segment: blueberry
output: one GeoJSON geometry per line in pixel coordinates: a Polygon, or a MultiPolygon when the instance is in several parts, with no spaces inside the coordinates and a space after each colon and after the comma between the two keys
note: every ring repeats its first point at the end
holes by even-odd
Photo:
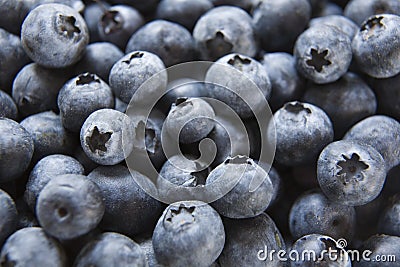
{"type": "Polygon", "coordinates": [[[89,73],[84,73],[68,81],[60,90],[57,101],[63,126],[71,132],[79,132],[83,124],[89,115],[93,113],[94,111],[105,108],[114,108],[114,97],[111,88],[101,79],[97,75],[89,73]]]}
{"type": "Polygon", "coordinates": [[[139,245],[129,238],[117,233],[107,232],[102,234],[87,244],[85,246],[81,251],[75,260],[74,266],[79,267],[91,266],[104,267],[131,266],[148,267],[144,252],[139,245]]]}
{"type": "Polygon", "coordinates": [[[306,27],[311,16],[311,7],[308,0],[286,0],[280,1],[266,0],[260,2],[253,11],[253,20],[255,31],[261,41],[262,48],[267,51],[291,51],[296,39],[303,31],[306,27]]]}
{"type": "Polygon", "coordinates": [[[74,135],[66,131],[62,124],[60,116],[51,111],[44,112],[32,115],[24,119],[20,124],[29,132],[33,139],[35,148],[33,158],[33,163],[48,155],[55,154],[71,154],[77,146],[77,141],[74,135]]]}
{"type": "Polygon", "coordinates": [[[375,114],[377,106],[376,98],[374,93],[364,81],[357,75],[353,73],[346,73],[342,78],[332,83],[320,85],[316,84],[309,84],[302,99],[306,102],[311,103],[323,109],[328,115],[332,121],[336,136],[341,137],[352,126],[359,121],[367,117],[375,114]]]}
{"type": "Polygon", "coordinates": [[[181,98],[176,101],[176,105],[173,105],[164,123],[164,128],[171,138],[179,138],[179,142],[186,144],[196,142],[206,137],[210,133],[214,126],[215,113],[211,105],[201,98],[181,98]]]}
{"type": "Polygon", "coordinates": [[[86,46],[89,41],[89,35],[87,27],[84,20],[78,12],[68,6],[60,4],[45,4],[37,7],[30,12],[24,21],[21,30],[21,40],[24,50],[31,59],[40,65],[51,68],[61,68],[69,66],[77,62],[83,55],[86,46]]]}
{"type": "Polygon", "coordinates": [[[99,35],[98,26],[99,21],[100,21],[103,14],[104,10],[109,8],[111,6],[106,2],[101,0],[99,4],[98,2],[92,3],[88,3],[88,4],[85,8],[83,14],[83,16],[87,25],[89,33],[91,43],[98,42],[101,40],[99,35]]]}
{"type": "Polygon", "coordinates": [[[12,120],[0,117],[0,128],[2,134],[0,140],[0,183],[2,183],[14,180],[20,177],[28,167],[32,158],[34,150],[34,141],[30,133],[23,126],[12,120]]]}
{"type": "Polygon", "coordinates": [[[13,120],[17,120],[18,116],[18,111],[17,106],[12,98],[5,92],[1,90],[0,91],[0,117],[3,117],[8,118],[13,120]]]}
{"type": "Polygon", "coordinates": [[[226,240],[224,248],[219,259],[220,266],[269,266],[273,267],[282,266],[282,262],[275,257],[271,260],[267,258],[266,261],[260,261],[257,256],[258,252],[267,248],[266,254],[273,250],[277,251],[281,250],[285,250],[285,244],[281,234],[274,222],[267,214],[263,213],[258,216],[253,218],[237,220],[227,219],[224,220],[224,224],[226,231],[226,240]]]}
{"type": "Polygon", "coordinates": [[[0,229],[1,229],[0,236],[0,246],[2,246],[4,242],[16,229],[16,227],[18,219],[17,210],[14,202],[12,198],[4,191],[0,189],[0,229]]]}
{"type": "Polygon", "coordinates": [[[12,95],[18,106],[21,115],[24,117],[46,111],[51,110],[58,112],[57,101],[57,96],[62,85],[68,80],[69,76],[68,71],[62,70],[47,69],[35,63],[32,63],[25,66],[17,75],[14,80],[12,90],[12,95]]]}
{"type": "Polygon", "coordinates": [[[230,53],[239,53],[251,57],[255,56],[258,48],[254,35],[253,25],[251,17],[243,10],[237,7],[229,6],[222,6],[211,9],[198,20],[193,31],[193,36],[196,42],[197,47],[203,60],[215,60],[230,53]]]}
{"type": "Polygon", "coordinates": [[[190,191],[188,196],[182,196],[182,192],[180,195],[176,196],[176,192],[172,191],[168,183],[172,183],[174,186],[193,187],[201,187],[205,185],[206,180],[209,173],[209,169],[205,167],[205,164],[203,164],[197,160],[193,160],[190,156],[178,155],[174,155],[167,160],[163,165],[159,173],[157,180],[158,193],[161,195],[161,198],[166,199],[166,198],[175,200],[182,199],[197,199],[196,190],[190,191]],[[189,195],[192,193],[193,191],[193,195],[189,195]]]}
{"type": "Polygon", "coordinates": [[[98,32],[101,40],[110,42],[116,45],[121,49],[125,49],[127,43],[132,34],[137,30],[144,24],[144,20],[140,13],[137,10],[130,6],[124,5],[116,5],[111,7],[104,11],[98,23],[98,32]]]}
{"type": "Polygon", "coordinates": [[[257,113],[266,109],[266,99],[269,99],[271,92],[271,83],[267,72],[261,63],[245,55],[234,53],[225,56],[217,60],[208,70],[206,75],[207,89],[210,96],[223,102],[228,105],[242,118],[249,118],[255,115],[252,112],[257,113]]]}
{"type": "Polygon", "coordinates": [[[360,25],[369,17],[373,15],[380,14],[393,14],[400,15],[400,3],[396,0],[350,0],[345,7],[344,11],[344,15],[352,20],[359,25],[360,25]]]}
{"type": "Polygon", "coordinates": [[[87,72],[98,75],[102,80],[109,82],[109,74],[112,67],[118,60],[124,56],[123,52],[116,46],[111,43],[107,42],[99,42],[90,44],[86,48],[85,53],[83,57],[75,66],[75,73],[80,74],[87,72]]]}
{"type": "Polygon", "coordinates": [[[42,228],[36,227],[28,227],[19,230],[8,238],[1,251],[0,266],[46,266],[63,267],[67,266],[67,261],[65,253],[59,242],[45,233],[42,228]]]}
{"type": "Polygon", "coordinates": [[[348,35],[348,37],[352,40],[354,36],[355,36],[359,29],[358,25],[348,18],[344,16],[338,15],[328,15],[330,16],[326,16],[314,18],[309,22],[309,26],[312,27],[321,24],[334,26],[338,28],[348,35]]]}
{"type": "Polygon", "coordinates": [[[387,14],[381,14],[369,17],[361,26],[361,28],[355,36],[352,43],[354,58],[360,70],[372,77],[377,78],[387,78],[392,77],[400,73],[400,40],[394,36],[400,35],[400,16],[387,14]]]}
{"type": "Polygon", "coordinates": [[[400,74],[393,77],[384,79],[369,79],[368,83],[374,91],[376,95],[378,103],[378,111],[380,114],[384,114],[394,118],[400,120],[400,102],[396,100],[400,98],[400,74]]]}
{"type": "Polygon", "coordinates": [[[0,60],[2,63],[0,67],[0,88],[7,92],[11,92],[12,85],[14,78],[22,67],[29,62],[29,59],[22,47],[21,42],[19,37],[8,32],[0,28],[0,48],[1,46],[0,55],[0,60]]]}
{"type": "Polygon", "coordinates": [[[332,82],[338,79],[346,73],[350,65],[352,57],[351,42],[346,33],[333,26],[321,24],[317,24],[303,32],[296,41],[294,49],[294,56],[296,60],[297,69],[302,76],[316,83],[321,84],[332,82]]]}
{"type": "Polygon", "coordinates": [[[55,177],[49,181],[40,193],[37,200],[36,209],[37,219],[46,232],[59,239],[72,239],[87,233],[98,225],[102,218],[105,208],[102,197],[101,191],[97,185],[85,176],[77,174],[63,174],[55,177]]]}
{"type": "Polygon", "coordinates": [[[317,159],[318,155],[326,145],[330,143],[333,139],[334,132],[330,119],[323,110],[311,104],[296,101],[286,103],[283,107],[276,111],[273,117],[274,119],[275,128],[270,125],[267,130],[268,138],[271,139],[276,137],[276,149],[275,160],[279,163],[288,166],[294,166],[312,162],[317,159]]]}
{"type": "Polygon", "coordinates": [[[389,235],[400,236],[400,211],[399,213],[400,207],[400,195],[399,194],[392,196],[389,200],[389,202],[379,219],[378,232],[381,233],[389,235]]]}
{"type": "Polygon", "coordinates": [[[211,204],[220,214],[226,217],[234,219],[255,217],[267,209],[272,199],[274,191],[272,183],[266,171],[255,163],[252,159],[241,156],[237,156],[235,157],[226,159],[225,162],[216,167],[207,177],[206,184],[212,186],[213,183],[218,181],[220,183],[224,181],[227,185],[234,181],[235,181],[233,188],[226,194],[211,204]]]}
{"type": "Polygon", "coordinates": [[[39,194],[48,182],[55,177],[59,175],[66,174],[83,174],[84,170],[83,166],[75,159],[69,156],[64,155],[60,154],[54,154],[43,158],[38,162],[32,170],[30,174],[26,185],[26,189],[24,194],[24,198],[26,202],[32,210],[35,210],[36,203],[38,198],[39,194]]]}
{"type": "Polygon", "coordinates": [[[344,248],[338,247],[336,240],[331,237],[326,235],[316,234],[311,234],[302,237],[295,241],[290,251],[296,251],[299,256],[297,260],[295,255],[295,260],[290,261],[290,267],[311,267],[318,266],[325,267],[332,266],[351,267],[351,262],[348,254],[344,248]],[[330,250],[335,252],[328,253],[330,250]],[[313,259],[313,255],[315,255],[315,259],[313,259]]]}
{"type": "MultiPolygon", "coordinates": [[[[109,83],[115,94],[119,98],[125,103],[129,103],[141,85],[147,81],[152,84],[148,87],[156,91],[164,91],[167,84],[167,75],[165,71],[165,66],[160,58],[156,55],[150,52],[142,51],[135,51],[126,55],[117,61],[113,66],[110,72],[109,79],[109,83]],[[156,78],[150,79],[154,74],[158,74],[156,78]]],[[[147,99],[143,99],[144,103],[147,99]]],[[[150,94],[152,92],[145,92],[150,94]]]]}
{"type": "Polygon", "coordinates": [[[317,171],[318,181],[323,192],[331,200],[341,204],[354,206],[366,204],[376,198],[381,191],[386,177],[386,172],[385,163],[381,155],[371,146],[345,140],[341,140],[332,143],[325,147],[321,153],[318,160],[317,171]]]}
{"type": "Polygon", "coordinates": [[[157,18],[166,20],[174,22],[179,24],[191,31],[197,21],[204,13],[213,8],[213,4],[208,0],[200,0],[196,1],[186,0],[162,0],[157,8],[156,15],[157,18]]]}
{"type": "Polygon", "coordinates": [[[356,124],[348,131],[344,137],[347,140],[352,140],[370,145],[376,149],[383,157],[387,170],[389,170],[400,163],[400,151],[398,148],[400,145],[400,123],[393,118],[381,115],[374,115],[366,118],[356,124]]]}
{"type": "Polygon", "coordinates": [[[82,12],[85,7],[84,3],[80,0],[26,0],[16,1],[0,0],[0,6],[2,7],[0,10],[0,27],[5,29],[15,34],[20,35],[21,27],[24,20],[30,11],[36,7],[43,4],[52,3],[57,3],[67,5],[73,8],[78,12],[82,12]]]}
{"type": "Polygon", "coordinates": [[[125,53],[141,50],[151,52],[159,56],[167,67],[180,63],[190,61],[195,58],[195,52],[194,41],[189,31],[181,25],[163,20],[155,20],[146,24],[134,33],[128,42],[125,53]]]}
{"type": "Polygon", "coordinates": [[[184,201],[174,203],[167,207],[157,224],[154,230],[152,239],[155,255],[158,262],[163,265],[180,267],[181,266],[209,266],[218,258],[224,246],[225,238],[225,233],[221,218],[216,211],[207,204],[200,201],[184,201]]]}
{"type": "Polygon", "coordinates": [[[354,265],[356,267],[391,267],[397,265],[396,260],[400,258],[400,236],[380,235],[373,235],[369,239],[365,241],[359,251],[364,251],[369,250],[373,252],[368,255],[369,260],[360,258],[360,261],[355,262],[354,265]],[[383,261],[384,256],[386,256],[387,261],[383,261]],[[383,259],[380,261],[373,261],[377,259],[383,259]],[[387,258],[391,254],[392,259],[387,258]],[[382,258],[377,258],[378,255],[382,258]]]}
{"type": "Polygon", "coordinates": [[[105,230],[119,232],[131,236],[137,234],[143,233],[151,229],[155,224],[162,211],[161,203],[151,197],[136,183],[136,179],[146,179],[148,178],[138,172],[131,170],[129,171],[126,167],[119,165],[114,166],[101,166],[93,170],[88,176],[90,180],[97,184],[101,191],[105,207],[105,212],[99,227],[105,230]]]}
{"type": "Polygon", "coordinates": [[[356,222],[356,215],[354,207],[341,205],[331,201],[319,190],[311,190],[302,194],[293,204],[289,216],[289,221],[290,231],[293,237],[296,239],[308,234],[318,234],[331,236],[335,239],[344,238],[349,242],[352,238],[355,230],[356,222]]]}
{"type": "Polygon", "coordinates": [[[131,152],[133,148],[133,142],[132,138],[134,135],[132,122],[128,116],[118,111],[110,109],[101,109],[94,112],[87,118],[80,131],[80,140],[82,148],[88,157],[95,162],[102,165],[115,165],[123,161],[131,152]]]}
{"type": "Polygon", "coordinates": [[[274,53],[268,53],[264,54],[261,62],[267,71],[269,78],[271,82],[271,96],[269,102],[272,110],[275,111],[286,103],[290,101],[299,100],[303,92],[305,84],[303,79],[298,73],[296,69],[296,62],[293,56],[290,54],[282,52],[276,52],[274,53]]]}

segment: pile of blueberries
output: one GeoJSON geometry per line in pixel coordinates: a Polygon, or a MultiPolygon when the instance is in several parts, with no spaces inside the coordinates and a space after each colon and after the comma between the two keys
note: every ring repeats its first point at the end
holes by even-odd
{"type": "Polygon", "coordinates": [[[344,266],[400,266],[400,0],[0,0],[0,266],[105,266],[344,266]],[[206,76],[221,87],[190,79],[180,83],[171,83],[165,70],[182,62],[212,61],[206,76]],[[266,256],[272,251],[314,250],[317,254],[327,249],[370,251],[369,259],[352,260],[348,257],[328,257],[287,259],[266,256]],[[217,99],[233,109],[242,121],[247,134],[242,133],[220,115],[207,98],[217,99]],[[224,186],[231,186],[229,191],[207,203],[195,194],[177,195],[172,186],[221,192],[224,186]],[[148,157],[159,175],[154,177],[142,169],[139,160],[133,169],[126,161],[130,154],[148,157]],[[166,156],[162,143],[164,130],[171,137],[177,136],[181,154],[166,156]],[[264,136],[276,144],[274,162],[264,162],[260,156],[264,136]],[[205,139],[213,141],[217,151],[211,163],[205,166],[200,158],[209,151],[199,149],[205,139]],[[130,116],[127,111],[151,104],[155,106],[148,117],[130,116]],[[151,79],[148,95],[166,93],[155,103],[149,103],[139,89],[151,79]],[[270,109],[274,118],[261,125],[255,116],[258,112],[270,109]],[[253,95],[241,76],[250,80],[259,90],[261,98],[253,95]],[[158,197],[144,188],[143,180],[156,185],[158,197]],[[390,262],[373,260],[382,255],[394,256],[390,262]],[[236,71],[236,76],[215,67],[221,65],[236,71]],[[134,96],[141,101],[135,106],[128,105],[134,96]],[[243,147],[246,139],[249,145],[248,154],[243,147]],[[164,204],[166,198],[177,200],[164,204]]]}

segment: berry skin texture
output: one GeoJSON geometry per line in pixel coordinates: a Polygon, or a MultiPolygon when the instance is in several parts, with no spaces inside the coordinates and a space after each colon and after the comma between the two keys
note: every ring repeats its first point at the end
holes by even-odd
{"type": "Polygon", "coordinates": [[[1,90],[0,91],[0,117],[4,117],[13,120],[17,120],[18,114],[18,110],[16,104],[12,98],[5,92],[1,90]]]}
{"type": "Polygon", "coordinates": [[[94,112],[87,118],[82,127],[80,133],[80,139],[81,145],[86,155],[95,162],[102,165],[115,165],[123,161],[133,150],[133,145],[134,127],[129,117],[123,113],[110,109],[101,109],[94,112]]]}
{"type": "Polygon", "coordinates": [[[309,26],[311,27],[319,25],[317,24],[322,24],[334,26],[338,28],[348,35],[351,41],[352,40],[354,36],[355,36],[359,29],[358,25],[348,18],[344,16],[338,15],[330,15],[328,16],[323,16],[315,18],[314,17],[311,21],[310,19],[309,26]]]}
{"type": "Polygon", "coordinates": [[[378,151],[382,155],[387,171],[400,163],[400,123],[394,119],[390,117],[382,115],[375,115],[364,119],[353,126],[345,135],[343,139],[346,140],[350,140],[370,145],[378,151]]]}
{"type": "Polygon", "coordinates": [[[207,89],[211,97],[221,101],[228,105],[242,118],[249,118],[253,116],[253,112],[258,113],[266,109],[266,99],[270,99],[271,89],[271,83],[267,72],[261,63],[247,56],[238,53],[234,53],[225,56],[217,60],[208,70],[206,75],[207,89]]]}
{"type": "Polygon", "coordinates": [[[306,27],[311,17],[311,7],[308,0],[282,0],[278,1],[270,0],[264,0],[257,5],[252,13],[253,13],[253,20],[255,31],[260,38],[263,49],[267,51],[289,51],[291,50],[296,39],[303,31],[306,27]]]}
{"type": "Polygon", "coordinates": [[[206,181],[206,185],[212,186],[213,182],[224,183],[220,180],[225,180],[227,185],[233,180],[237,182],[228,193],[211,204],[220,214],[226,217],[234,219],[238,219],[254,217],[265,211],[271,202],[274,192],[273,186],[271,180],[266,172],[251,159],[241,156],[237,156],[233,158],[229,158],[224,162],[215,168],[208,176],[206,181]]]}
{"type": "Polygon", "coordinates": [[[377,78],[390,78],[400,73],[400,16],[387,14],[380,14],[369,17],[366,21],[363,22],[359,31],[355,36],[352,43],[354,58],[360,70],[372,77],[377,78]]]}
{"type": "Polygon", "coordinates": [[[144,20],[140,13],[137,10],[130,6],[124,5],[116,5],[111,7],[104,11],[98,23],[98,32],[101,40],[110,42],[115,44],[121,49],[125,49],[127,42],[134,32],[144,24],[144,20]]]}
{"type": "Polygon", "coordinates": [[[150,196],[134,181],[140,179],[149,179],[140,173],[132,170],[128,170],[125,166],[117,165],[115,166],[101,166],[93,170],[88,176],[89,180],[93,181],[100,188],[105,207],[105,212],[99,227],[107,231],[113,231],[132,236],[152,230],[163,209],[162,204],[150,196]]]}
{"type": "Polygon", "coordinates": [[[35,162],[46,156],[53,154],[71,154],[76,149],[77,143],[74,136],[63,127],[60,116],[51,111],[47,111],[41,113],[35,114],[28,117],[21,121],[21,125],[30,133],[33,139],[35,148],[32,161],[35,162]]]}
{"type": "Polygon", "coordinates": [[[194,28],[193,33],[197,48],[199,50],[201,59],[213,61],[225,55],[232,53],[239,53],[251,57],[255,56],[258,47],[254,35],[252,20],[250,16],[245,11],[240,8],[231,6],[222,6],[211,9],[198,20],[194,28]]]}
{"type": "Polygon", "coordinates": [[[344,32],[333,26],[321,24],[318,24],[308,29],[301,34],[296,41],[294,49],[294,55],[298,72],[303,76],[315,83],[322,84],[329,83],[337,80],[346,73],[350,65],[352,57],[351,41],[348,36],[344,32]]]}
{"type": "Polygon", "coordinates": [[[188,266],[197,266],[202,267],[210,266],[219,256],[224,246],[225,238],[225,233],[221,218],[218,214],[212,207],[205,203],[200,201],[185,201],[174,203],[168,206],[159,220],[154,230],[152,241],[155,254],[157,260],[161,265],[181,267],[188,266]]]}
{"type": "Polygon", "coordinates": [[[98,42],[87,45],[85,53],[83,57],[75,66],[75,74],[82,74],[87,72],[98,75],[103,81],[108,82],[109,80],[109,74],[112,67],[118,60],[124,56],[124,54],[118,47],[111,43],[107,42],[98,42]]]}
{"type": "Polygon", "coordinates": [[[22,49],[21,41],[19,37],[8,32],[0,28],[0,47],[2,48],[0,51],[0,63],[1,61],[0,70],[0,89],[7,92],[11,92],[12,85],[14,78],[22,67],[30,61],[23,48],[22,49]]]}
{"type": "Polygon", "coordinates": [[[88,266],[107,267],[129,266],[144,267],[148,267],[145,254],[139,245],[129,238],[120,234],[111,232],[107,232],[103,233],[87,244],[85,246],[80,252],[75,261],[74,267],[84,267],[88,266]]]}
{"type": "Polygon", "coordinates": [[[69,156],[64,155],[60,154],[54,154],[43,158],[37,163],[33,169],[30,174],[26,185],[26,189],[24,195],[24,199],[30,208],[34,211],[39,194],[48,182],[55,177],[59,175],[66,174],[83,174],[84,170],[83,166],[75,159],[69,156]]]}
{"type": "Polygon", "coordinates": [[[267,71],[269,78],[271,82],[271,96],[269,102],[272,110],[275,111],[281,107],[287,102],[293,101],[299,99],[303,93],[304,87],[304,80],[298,73],[296,69],[296,62],[294,58],[291,54],[280,52],[276,52],[274,53],[268,53],[264,54],[261,62],[264,67],[267,71]]]}
{"type": "Polygon", "coordinates": [[[215,113],[211,105],[201,98],[182,98],[177,100],[176,105],[173,105],[164,123],[165,129],[171,138],[179,138],[179,142],[185,144],[196,142],[206,137],[210,133],[214,126],[215,113]]]}
{"type": "Polygon", "coordinates": [[[371,146],[344,140],[340,140],[332,143],[325,147],[319,157],[317,165],[317,176],[319,184],[323,192],[330,200],[343,205],[354,206],[363,205],[375,199],[381,192],[386,176],[386,170],[384,161],[381,155],[371,146]]]}
{"type": "Polygon", "coordinates": [[[199,0],[195,1],[189,0],[161,0],[157,8],[156,15],[157,18],[166,20],[174,22],[179,24],[191,31],[197,21],[204,13],[213,8],[213,4],[208,0],[199,0]]]}
{"type": "Polygon", "coordinates": [[[40,224],[47,233],[59,239],[72,239],[83,235],[94,229],[100,222],[104,213],[104,205],[99,187],[85,176],[76,174],[66,174],[57,176],[50,180],[40,193],[37,201],[36,210],[37,218],[40,224]]]}
{"type": "Polygon", "coordinates": [[[89,41],[89,36],[87,27],[84,20],[80,14],[69,6],[58,4],[45,4],[37,7],[28,14],[22,26],[21,33],[21,39],[22,45],[25,51],[30,58],[37,63],[42,66],[50,68],[61,68],[69,66],[80,60],[89,41]]]}
{"type": "Polygon", "coordinates": [[[375,114],[377,107],[377,101],[374,93],[364,81],[356,74],[348,72],[338,80],[332,83],[320,85],[310,83],[307,87],[303,96],[303,101],[316,105],[325,111],[332,121],[336,137],[342,137],[349,128],[359,121],[367,117],[375,114]]]}
{"type": "Polygon", "coordinates": [[[258,251],[267,247],[269,251],[273,250],[277,251],[282,250],[286,250],[284,240],[274,222],[265,212],[253,218],[237,220],[229,219],[224,219],[224,224],[226,231],[226,240],[224,248],[219,259],[220,266],[268,266],[275,267],[282,266],[282,263],[275,256],[271,262],[267,256],[266,261],[260,261],[257,256],[258,251]]]}
{"type": "Polygon", "coordinates": [[[190,61],[194,59],[195,53],[194,41],[189,31],[179,24],[163,20],[155,20],[146,24],[139,29],[132,35],[127,44],[126,49],[127,54],[133,51],[143,50],[153,53],[159,56],[167,67],[180,63],[190,61]]]}
{"type": "Polygon", "coordinates": [[[0,260],[0,266],[42,266],[65,267],[67,266],[67,261],[65,253],[60,243],[55,239],[47,235],[42,228],[36,227],[27,227],[17,231],[8,238],[1,251],[0,260]]]}
{"type": "Polygon", "coordinates": [[[57,100],[63,127],[72,132],[79,132],[84,122],[90,114],[97,110],[107,108],[114,108],[114,97],[111,88],[95,74],[84,73],[68,81],[61,89],[58,95],[58,99],[57,100]]]}
{"type": "MultiPolygon", "coordinates": [[[[165,66],[161,59],[156,55],[152,53],[144,51],[133,51],[118,60],[113,66],[110,72],[109,79],[109,83],[116,97],[126,103],[129,103],[134,95],[142,84],[149,80],[151,86],[146,84],[146,89],[148,88],[154,90],[165,90],[167,83],[167,75],[165,71],[165,66]],[[155,77],[157,78],[150,79],[153,75],[159,74],[155,77]]],[[[145,93],[151,94],[151,92],[147,92],[145,93]]],[[[145,103],[145,98],[142,99],[145,103]]],[[[135,96],[138,97],[139,94],[135,96]]]]}
{"type": "Polygon", "coordinates": [[[272,125],[268,127],[267,134],[271,141],[276,135],[276,149],[275,160],[279,163],[288,166],[294,166],[309,163],[314,161],[325,146],[333,140],[334,133],[332,124],[330,119],[324,111],[315,105],[295,101],[286,103],[282,108],[275,112],[273,117],[275,125],[275,131],[272,125]]]}
{"type": "Polygon", "coordinates": [[[18,219],[17,210],[14,202],[12,198],[4,191],[0,189],[0,229],[1,229],[0,234],[0,247],[1,247],[6,239],[13,233],[14,233],[17,223],[18,219]]]}
{"type": "Polygon", "coordinates": [[[20,114],[24,117],[46,111],[51,110],[58,113],[57,98],[60,89],[69,78],[69,74],[64,70],[49,69],[42,67],[36,63],[32,63],[23,67],[14,79],[12,90],[12,96],[18,107],[20,114]]]}
{"type": "Polygon", "coordinates": [[[361,25],[369,16],[380,14],[393,14],[400,15],[400,4],[398,0],[350,0],[345,7],[344,11],[344,15],[355,22],[357,25],[361,25]]]}
{"type": "Polygon", "coordinates": [[[296,239],[308,234],[318,234],[327,235],[337,240],[344,237],[347,241],[351,241],[355,230],[356,222],[356,213],[354,207],[341,205],[331,201],[318,189],[314,189],[306,192],[297,198],[290,211],[289,220],[290,231],[293,237],[296,239]]]}
{"type": "Polygon", "coordinates": [[[11,181],[19,178],[28,167],[32,158],[34,150],[34,141],[31,135],[23,126],[12,120],[5,118],[0,118],[0,127],[1,131],[0,144],[0,183],[11,181]]]}

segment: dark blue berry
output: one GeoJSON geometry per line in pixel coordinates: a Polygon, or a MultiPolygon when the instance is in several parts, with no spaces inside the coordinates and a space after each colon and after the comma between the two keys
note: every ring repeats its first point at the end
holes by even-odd
{"type": "Polygon", "coordinates": [[[47,233],[59,239],[72,239],[83,235],[94,229],[98,225],[102,218],[105,209],[100,188],[95,183],[91,181],[85,176],[77,174],[65,174],[57,176],[50,180],[42,190],[39,195],[36,206],[36,212],[37,218],[40,224],[47,233]]]}
{"type": "Polygon", "coordinates": [[[221,218],[215,210],[207,204],[200,201],[185,201],[174,203],[167,207],[157,224],[154,230],[152,239],[155,255],[157,260],[161,265],[182,267],[191,265],[200,266],[209,266],[218,258],[224,246],[225,238],[225,233],[221,218]]]}
{"type": "Polygon", "coordinates": [[[35,145],[34,144],[34,137],[21,125],[10,119],[0,117],[0,128],[2,134],[0,138],[0,183],[2,183],[14,180],[20,177],[28,167],[31,161],[33,154],[35,145]]]}
{"type": "Polygon", "coordinates": [[[37,7],[29,13],[22,26],[21,31],[21,40],[24,50],[31,59],[40,65],[51,68],[61,68],[69,66],[77,62],[83,56],[86,46],[89,41],[89,33],[85,21],[79,13],[70,7],[62,4],[45,4],[37,7]]]}
{"type": "Polygon", "coordinates": [[[386,168],[385,163],[381,155],[371,146],[345,140],[341,140],[332,143],[325,147],[321,153],[318,160],[317,171],[318,181],[321,188],[325,195],[331,200],[340,204],[354,206],[366,204],[376,198],[381,192],[386,176],[386,168]]]}

